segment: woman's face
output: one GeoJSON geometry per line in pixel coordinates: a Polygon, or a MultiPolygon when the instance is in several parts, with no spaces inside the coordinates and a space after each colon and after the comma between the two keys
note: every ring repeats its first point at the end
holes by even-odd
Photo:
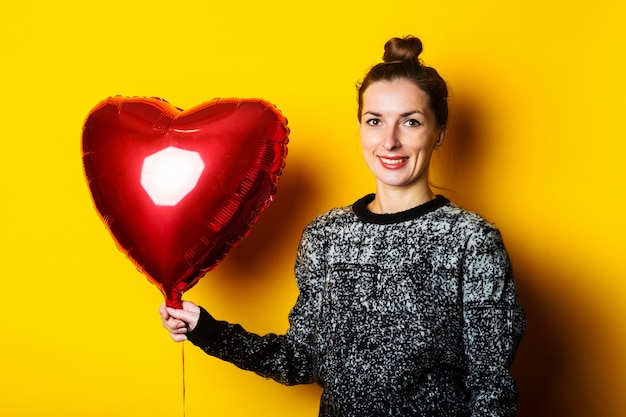
{"type": "Polygon", "coordinates": [[[364,92],[362,98],[362,112],[359,120],[361,143],[365,161],[377,180],[377,187],[403,188],[416,187],[428,187],[428,171],[431,154],[443,132],[436,127],[435,116],[430,106],[428,95],[412,82],[405,79],[397,79],[392,81],[379,81],[371,84],[364,92]]]}

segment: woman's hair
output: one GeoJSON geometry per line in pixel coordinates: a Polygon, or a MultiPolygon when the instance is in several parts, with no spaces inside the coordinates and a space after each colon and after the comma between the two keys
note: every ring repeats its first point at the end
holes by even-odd
{"type": "Polygon", "coordinates": [[[361,82],[357,84],[358,98],[358,118],[361,119],[363,92],[373,83],[379,81],[392,81],[398,79],[405,79],[412,82],[429,96],[431,107],[435,115],[437,126],[442,129],[447,125],[448,117],[448,89],[445,81],[434,68],[424,65],[419,58],[423,48],[421,40],[413,36],[407,36],[403,38],[393,38],[387,41],[384,48],[383,62],[372,67],[361,82]]]}

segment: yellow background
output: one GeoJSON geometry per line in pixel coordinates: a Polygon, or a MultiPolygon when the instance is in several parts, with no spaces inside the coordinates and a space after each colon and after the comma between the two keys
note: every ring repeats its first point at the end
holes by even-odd
{"type": "MultiPolygon", "coordinates": [[[[173,343],[161,327],[157,312],[162,296],[118,250],[94,211],[82,173],[80,146],[81,125],[94,104],[111,95],[163,97],[178,107],[189,108],[216,97],[264,98],[276,104],[289,119],[291,131],[290,153],[274,204],[264,213],[250,235],[185,297],[206,306],[217,317],[240,323],[254,332],[283,332],[296,294],[291,268],[301,230],[313,216],[332,207],[351,203],[374,187],[359,152],[354,83],[381,57],[383,43],[391,36],[415,34],[425,41],[424,61],[438,68],[453,88],[452,119],[446,143],[434,159],[434,180],[452,200],[487,217],[501,229],[515,265],[519,294],[528,314],[528,331],[513,368],[521,390],[520,416],[616,417],[626,415],[625,247],[626,225],[626,172],[625,83],[626,8],[620,0],[585,2],[530,0],[522,2],[484,1],[316,1],[307,6],[298,1],[79,1],[4,2],[0,16],[0,118],[1,238],[0,415],[7,416],[171,417],[183,415],[181,345],[173,343]]],[[[284,387],[221,362],[185,344],[186,416],[316,416],[320,390],[314,386],[284,387]]]]}

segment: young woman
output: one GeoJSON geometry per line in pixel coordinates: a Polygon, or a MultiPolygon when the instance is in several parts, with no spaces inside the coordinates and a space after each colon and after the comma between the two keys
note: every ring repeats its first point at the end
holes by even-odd
{"type": "Polygon", "coordinates": [[[448,116],[446,83],[433,68],[423,65],[419,58],[423,43],[415,37],[392,38],[385,44],[384,62],[373,66],[358,88],[358,115],[363,156],[376,181],[376,193],[365,196],[348,207],[336,208],[316,218],[303,232],[295,268],[300,295],[290,314],[290,327],[285,335],[255,335],[238,325],[216,320],[207,311],[186,300],[181,311],[160,306],[161,321],[175,341],[189,340],[207,353],[284,384],[319,383],[323,388],[319,415],[348,417],[381,416],[514,416],[517,406],[517,388],[508,370],[525,328],[525,316],[516,296],[509,258],[498,230],[480,216],[460,208],[431,190],[428,179],[430,156],[443,138],[448,116]]]}

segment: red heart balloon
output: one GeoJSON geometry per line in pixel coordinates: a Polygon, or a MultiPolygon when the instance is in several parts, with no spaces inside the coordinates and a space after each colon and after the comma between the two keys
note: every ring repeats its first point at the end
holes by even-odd
{"type": "Polygon", "coordinates": [[[192,287],[208,271],[213,268],[248,233],[260,214],[271,202],[285,162],[289,132],[287,121],[273,105],[262,100],[238,99],[217,99],[185,111],[174,107],[162,99],[113,97],[99,103],[89,114],[83,128],[82,155],[85,174],[95,207],[119,247],[165,296],[167,305],[181,309],[182,293],[192,287]]]}

